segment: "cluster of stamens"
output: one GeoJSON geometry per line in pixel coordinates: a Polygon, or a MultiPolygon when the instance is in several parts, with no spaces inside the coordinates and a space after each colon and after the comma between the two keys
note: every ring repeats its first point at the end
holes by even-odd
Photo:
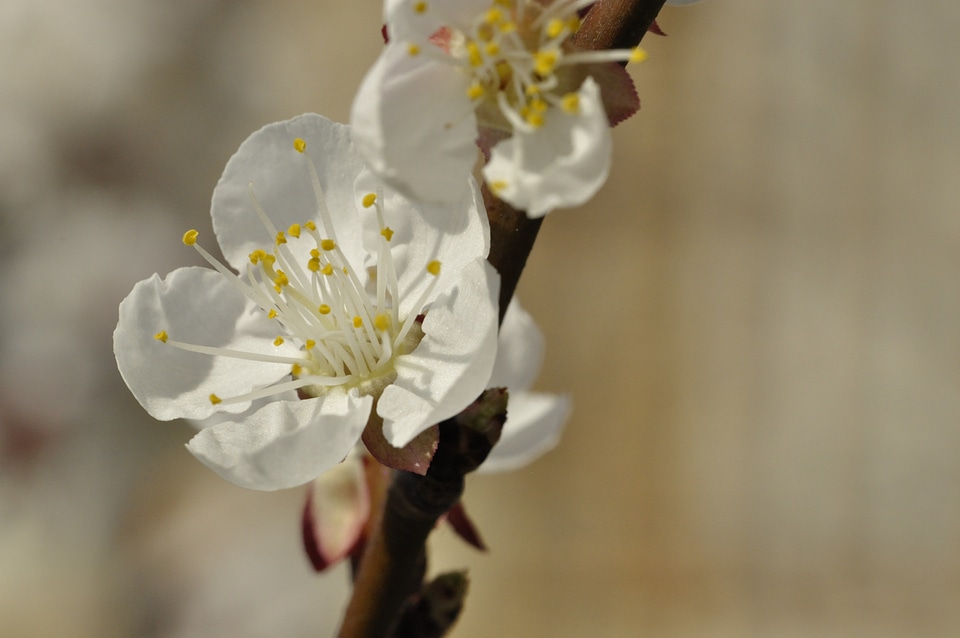
{"type": "MultiPolygon", "coordinates": [[[[469,25],[450,25],[454,32],[437,34],[433,39],[440,42],[472,78],[466,96],[478,106],[488,100],[492,101],[514,129],[529,132],[543,126],[552,107],[574,116],[581,110],[577,92],[561,92],[558,70],[572,65],[608,61],[640,61],[646,57],[642,50],[574,51],[569,44],[569,39],[580,27],[579,11],[595,0],[555,0],[548,5],[536,0],[494,0],[489,8],[475,17],[469,25]]],[[[425,14],[430,10],[428,2],[424,0],[413,4],[414,13],[425,14]]],[[[408,53],[419,56],[424,50],[416,45],[409,45],[408,53]]]]}
{"type": "Polygon", "coordinates": [[[183,243],[194,248],[217,270],[263,310],[269,319],[276,321],[278,335],[272,343],[279,348],[290,340],[300,349],[297,356],[243,352],[175,341],[164,330],[154,335],[159,341],[185,350],[207,354],[290,365],[290,378],[240,396],[222,398],[212,393],[211,403],[244,402],[293,390],[314,397],[334,386],[358,387],[363,394],[374,394],[394,380],[393,359],[414,349],[423,336],[417,316],[431,294],[440,271],[440,261],[428,262],[425,269],[433,278],[406,317],[399,317],[400,295],[390,245],[394,232],[385,223],[381,199],[376,193],[367,193],[359,203],[361,208],[376,212],[380,229],[377,265],[371,275],[377,290],[369,292],[337,242],[335,230],[325,203],[315,167],[302,139],[296,139],[293,147],[306,157],[316,195],[318,224],[311,220],[280,231],[273,225],[250,187],[251,200],[261,222],[273,240],[272,250],[258,249],[250,253],[246,271],[236,275],[197,243],[198,232],[192,229],[183,235],[183,243]],[[294,246],[297,242],[311,242],[309,252],[294,246]],[[296,255],[310,255],[298,261],[296,255]]]}

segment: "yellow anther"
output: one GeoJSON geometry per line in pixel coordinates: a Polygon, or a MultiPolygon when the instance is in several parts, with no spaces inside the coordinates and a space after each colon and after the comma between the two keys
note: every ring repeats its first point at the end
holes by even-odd
{"type": "Polygon", "coordinates": [[[274,279],[274,283],[276,286],[281,287],[289,285],[289,279],[283,271],[278,269],[276,272],[277,273],[274,279]]]}
{"type": "Polygon", "coordinates": [[[408,47],[408,54],[411,56],[417,56],[420,52],[420,48],[417,44],[411,43],[408,47]]]}
{"type": "Polygon", "coordinates": [[[211,393],[209,396],[209,399],[212,405],[216,405],[222,402],[222,399],[215,394],[211,393]]]}
{"type": "Polygon", "coordinates": [[[476,39],[483,42],[489,42],[494,39],[495,31],[492,25],[486,22],[483,22],[478,25],[475,31],[476,39]]]}
{"type": "Polygon", "coordinates": [[[334,240],[330,239],[323,239],[320,244],[321,249],[325,251],[331,251],[336,248],[336,244],[334,240]]]}
{"type": "Polygon", "coordinates": [[[385,227],[381,229],[380,233],[388,242],[392,240],[392,236],[394,235],[394,231],[389,227],[385,227]]]}
{"type": "Polygon", "coordinates": [[[304,227],[305,227],[312,231],[315,231],[317,227],[315,223],[311,220],[304,223],[304,227]]]}
{"type": "Polygon", "coordinates": [[[323,267],[320,272],[323,274],[328,276],[333,274],[334,270],[332,264],[328,263],[323,266],[323,267]]]}
{"type": "Polygon", "coordinates": [[[481,98],[484,95],[485,91],[482,85],[479,82],[475,81],[468,87],[466,93],[469,99],[474,100],[481,98]]]}
{"type": "Polygon", "coordinates": [[[283,231],[278,231],[276,237],[275,241],[276,245],[279,245],[287,243],[287,240],[283,231]]]}
{"type": "Polygon", "coordinates": [[[417,13],[422,14],[426,12],[428,7],[427,3],[423,1],[419,1],[414,4],[414,11],[417,13]]]}
{"type": "Polygon", "coordinates": [[[516,31],[517,27],[516,23],[511,21],[504,21],[499,24],[499,28],[501,32],[505,34],[510,33],[516,31]]]}
{"type": "Polygon", "coordinates": [[[536,73],[542,77],[550,75],[553,71],[558,61],[558,52],[555,50],[546,50],[544,51],[537,51],[534,55],[534,69],[536,73]]]}
{"type": "Polygon", "coordinates": [[[274,309],[270,309],[270,310],[267,315],[269,319],[273,319],[277,317],[277,311],[274,309]]]}
{"type": "Polygon", "coordinates": [[[566,112],[570,114],[575,114],[579,113],[579,96],[575,93],[567,93],[561,100],[561,108],[566,112]]]}
{"type": "Polygon", "coordinates": [[[566,25],[564,21],[559,18],[552,18],[547,24],[545,30],[546,35],[551,39],[556,38],[563,33],[566,25]]]}
{"type": "Polygon", "coordinates": [[[540,94],[541,90],[539,86],[534,84],[530,84],[525,87],[524,92],[528,97],[536,96],[540,94]]]}
{"type": "Polygon", "coordinates": [[[253,250],[249,255],[250,262],[255,265],[261,261],[266,261],[266,253],[261,249],[253,250]]]}
{"type": "Polygon", "coordinates": [[[547,111],[549,107],[549,105],[546,101],[541,98],[537,97],[530,101],[530,108],[533,113],[543,113],[547,111]]]}
{"type": "Polygon", "coordinates": [[[321,304],[318,308],[318,312],[322,315],[326,315],[330,313],[331,309],[329,305],[325,304],[321,304]]]}
{"type": "Polygon", "coordinates": [[[316,345],[316,341],[311,339],[307,339],[304,344],[305,350],[309,350],[315,347],[316,345]]]}
{"type": "Polygon", "coordinates": [[[309,270],[313,272],[319,272],[320,268],[320,261],[319,257],[313,257],[307,261],[307,265],[309,270]]]}
{"type": "Polygon", "coordinates": [[[513,73],[513,69],[509,63],[505,61],[501,61],[496,64],[497,75],[500,81],[501,86],[508,84],[512,79],[513,73]]]}
{"type": "Polygon", "coordinates": [[[640,47],[636,47],[632,52],[628,62],[639,63],[645,61],[649,56],[647,52],[640,47]]]}
{"type": "Polygon", "coordinates": [[[581,19],[576,15],[572,15],[567,20],[567,27],[570,33],[575,33],[580,28],[581,24],[581,19]]]}
{"type": "Polygon", "coordinates": [[[377,197],[375,193],[369,193],[364,196],[362,200],[362,204],[364,208],[369,208],[375,204],[377,197]]]}
{"type": "Polygon", "coordinates": [[[469,64],[474,67],[480,67],[483,63],[483,59],[478,44],[473,41],[469,41],[466,46],[469,64]]]}
{"type": "Polygon", "coordinates": [[[540,113],[534,112],[530,112],[525,116],[525,120],[528,124],[534,128],[540,128],[544,123],[544,116],[540,113]]]}
{"type": "Polygon", "coordinates": [[[502,180],[498,180],[489,184],[491,189],[495,192],[501,192],[508,188],[509,185],[508,182],[502,180]]]}
{"type": "Polygon", "coordinates": [[[427,272],[434,276],[438,276],[440,272],[441,268],[441,263],[437,260],[433,260],[428,264],[426,268],[427,272]]]}
{"type": "Polygon", "coordinates": [[[382,331],[387,331],[391,325],[391,321],[389,315],[381,313],[375,316],[374,320],[374,324],[377,330],[382,331]]]}
{"type": "Polygon", "coordinates": [[[317,257],[317,259],[320,255],[320,252],[318,248],[314,248],[310,250],[310,253],[311,257],[317,257]]]}
{"type": "Polygon", "coordinates": [[[346,266],[345,265],[342,269],[342,270],[344,274],[348,274],[349,271],[348,270],[346,266]]]}
{"type": "Polygon", "coordinates": [[[182,238],[183,243],[188,246],[193,246],[196,242],[199,233],[196,229],[192,229],[185,232],[182,238]]]}
{"type": "Polygon", "coordinates": [[[273,342],[274,345],[278,347],[282,345],[285,341],[282,336],[277,336],[275,340],[273,342]]]}
{"type": "Polygon", "coordinates": [[[502,11],[496,7],[491,7],[487,12],[485,18],[486,21],[492,24],[499,23],[504,19],[502,11]]]}
{"type": "Polygon", "coordinates": [[[495,42],[488,42],[485,46],[485,51],[488,56],[495,56],[499,54],[500,50],[499,43],[495,42]]]}
{"type": "Polygon", "coordinates": [[[363,324],[362,318],[359,316],[354,316],[353,321],[353,326],[356,328],[361,328],[363,324]]]}
{"type": "Polygon", "coordinates": [[[291,236],[295,238],[299,238],[301,233],[301,228],[300,224],[295,223],[288,228],[287,233],[291,236]]]}
{"type": "Polygon", "coordinates": [[[155,334],[154,337],[155,339],[164,343],[166,343],[168,339],[168,333],[165,331],[161,330],[161,331],[155,334]]]}
{"type": "Polygon", "coordinates": [[[265,253],[265,251],[261,257],[261,261],[264,263],[264,267],[268,267],[273,265],[276,261],[276,257],[271,253],[265,253]]]}
{"type": "Polygon", "coordinates": [[[299,364],[295,363],[291,365],[291,374],[294,376],[300,376],[302,373],[302,366],[299,364]]]}
{"type": "Polygon", "coordinates": [[[295,138],[293,144],[295,150],[300,153],[304,152],[306,148],[306,142],[301,138],[295,138]]]}

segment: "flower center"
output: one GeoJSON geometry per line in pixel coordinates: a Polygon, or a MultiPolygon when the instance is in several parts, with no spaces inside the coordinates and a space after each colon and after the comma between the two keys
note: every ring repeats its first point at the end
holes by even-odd
{"type": "Polygon", "coordinates": [[[421,311],[434,287],[440,271],[440,261],[431,261],[425,268],[433,277],[407,317],[399,317],[400,298],[397,275],[389,246],[394,233],[385,223],[381,199],[376,193],[368,193],[359,201],[361,211],[375,211],[380,229],[376,266],[369,270],[369,291],[337,241],[334,225],[326,206],[315,167],[306,149],[306,143],[299,138],[294,141],[294,148],[305,155],[317,200],[317,221],[310,220],[278,231],[250,188],[252,203],[263,226],[274,239],[272,247],[251,251],[245,271],[236,275],[198,244],[196,229],[186,232],[182,242],[193,247],[217,270],[254,302],[278,327],[274,347],[294,345],[298,350],[296,356],[247,353],[175,341],[163,330],[155,336],[158,340],[182,349],[206,354],[290,364],[290,376],[274,384],[237,397],[209,396],[213,404],[243,402],[294,390],[305,396],[319,396],[333,387],[356,388],[363,394],[377,395],[397,377],[393,364],[396,357],[411,352],[423,338],[421,311]]]}
{"type": "MultiPolygon", "coordinates": [[[[575,51],[568,40],[580,27],[579,11],[595,0],[556,0],[548,4],[537,0],[494,0],[486,10],[478,14],[467,24],[451,26],[453,31],[440,30],[432,39],[448,51],[472,78],[466,95],[484,115],[488,104],[494,108],[493,120],[505,118],[507,126],[527,133],[542,127],[554,107],[574,116],[580,112],[577,93],[567,91],[569,82],[562,82],[563,68],[578,64],[612,61],[640,61],[645,55],[641,50],[575,51]]],[[[423,14],[430,10],[427,1],[413,4],[415,14],[423,14]]],[[[411,55],[420,55],[421,47],[407,49],[411,55]]]]}

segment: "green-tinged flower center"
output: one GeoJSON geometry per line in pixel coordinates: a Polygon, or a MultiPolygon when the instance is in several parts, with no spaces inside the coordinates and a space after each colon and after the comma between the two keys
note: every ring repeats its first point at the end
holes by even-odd
{"type": "Polygon", "coordinates": [[[394,233],[385,223],[382,206],[376,193],[367,193],[358,203],[359,214],[376,214],[381,228],[376,266],[370,269],[369,291],[338,242],[332,219],[326,207],[315,166],[306,151],[306,143],[298,137],[293,144],[295,150],[305,155],[317,200],[317,219],[277,230],[257,200],[251,185],[251,201],[266,231],[274,238],[272,246],[252,251],[245,271],[236,275],[197,244],[197,231],[192,230],[183,235],[184,244],[194,247],[218,271],[255,303],[278,328],[273,346],[295,345],[299,354],[272,355],[234,351],[175,341],[164,330],[154,336],[164,343],[194,352],[290,365],[290,376],[276,383],[239,396],[221,397],[215,394],[209,396],[213,404],[244,402],[293,390],[307,396],[319,396],[331,388],[358,389],[361,394],[377,396],[396,378],[394,359],[415,349],[423,337],[418,315],[436,284],[441,262],[432,261],[425,267],[432,280],[404,318],[399,315],[400,300],[397,275],[389,247],[394,233]]]}

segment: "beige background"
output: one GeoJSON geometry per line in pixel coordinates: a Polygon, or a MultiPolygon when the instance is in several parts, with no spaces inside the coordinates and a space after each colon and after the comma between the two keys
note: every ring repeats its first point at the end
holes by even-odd
{"type": "MultiPolygon", "coordinates": [[[[576,410],[560,448],[523,472],[470,479],[466,502],[492,550],[484,556],[462,547],[445,528],[435,536],[434,569],[469,566],[474,584],[457,636],[954,636],[960,629],[960,284],[960,90],[956,68],[960,6],[942,2],[717,0],[660,15],[669,38],[648,38],[649,61],[633,70],[645,108],[615,132],[615,163],[609,185],[587,208],[548,217],[519,293],[548,336],[547,364],[538,387],[573,395],[576,410]]],[[[312,110],[345,121],[354,89],[379,49],[379,6],[373,0],[192,2],[6,0],[0,14],[0,295],[0,636],[322,636],[336,627],[347,574],[310,575],[297,543],[300,490],[261,495],[230,486],[199,466],[183,448],[189,427],[152,422],[126,393],[109,352],[117,304],[139,278],[192,261],[177,239],[186,226],[208,230],[209,194],[226,160],[246,135],[264,123],[312,110]]]]}

